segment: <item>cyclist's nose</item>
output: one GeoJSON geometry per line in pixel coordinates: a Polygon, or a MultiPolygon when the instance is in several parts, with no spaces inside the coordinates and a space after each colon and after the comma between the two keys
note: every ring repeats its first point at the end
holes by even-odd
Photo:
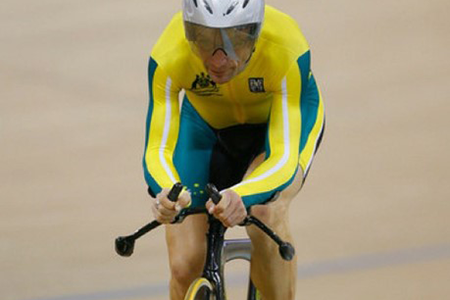
{"type": "Polygon", "coordinates": [[[217,49],[216,49],[213,54],[210,61],[211,65],[216,68],[219,68],[227,64],[228,59],[229,59],[225,51],[221,48],[217,49]]]}

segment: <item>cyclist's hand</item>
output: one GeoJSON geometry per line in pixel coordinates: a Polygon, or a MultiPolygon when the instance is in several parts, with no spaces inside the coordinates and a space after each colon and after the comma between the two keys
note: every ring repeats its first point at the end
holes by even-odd
{"type": "Polygon", "coordinates": [[[222,194],[222,198],[218,204],[216,205],[210,200],[206,203],[206,207],[209,213],[222,222],[224,226],[229,227],[233,227],[239,224],[244,220],[247,215],[247,212],[241,197],[237,193],[232,190],[225,190],[222,194]]]}
{"type": "Polygon", "coordinates": [[[175,202],[170,201],[167,197],[170,190],[171,189],[165,188],[153,199],[152,211],[155,219],[159,222],[165,224],[172,222],[176,215],[184,208],[190,205],[191,201],[191,196],[187,191],[183,191],[179,196],[177,201],[175,202]]]}

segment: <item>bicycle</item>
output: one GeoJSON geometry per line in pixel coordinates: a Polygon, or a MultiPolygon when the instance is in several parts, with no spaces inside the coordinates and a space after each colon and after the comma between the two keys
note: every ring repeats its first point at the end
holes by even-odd
{"type": "MultiPolygon", "coordinates": [[[[185,300],[226,300],[224,276],[224,267],[225,263],[237,259],[242,259],[250,261],[251,255],[251,243],[250,239],[225,239],[225,233],[227,229],[219,220],[208,214],[208,223],[206,260],[203,271],[202,276],[192,282],[185,296],[185,300]]],[[[244,222],[239,226],[247,226],[252,224],[258,227],[272,239],[278,245],[280,254],[282,258],[289,261],[295,256],[295,249],[291,244],[280,239],[278,235],[257,218],[248,214],[244,222]]],[[[148,232],[161,225],[158,221],[154,221],[144,226],[131,235],[118,237],[115,241],[115,248],[117,253],[122,256],[131,256],[133,252],[136,240],[148,232]]],[[[187,216],[195,214],[207,213],[206,209],[201,208],[183,210],[179,215],[177,215],[172,223],[181,223],[187,216]]],[[[213,184],[207,184],[206,190],[213,202],[217,204],[222,197],[213,184]]],[[[261,298],[249,275],[249,280],[247,296],[247,300],[256,300],[261,298]]],[[[169,193],[168,197],[172,202],[176,200],[183,187],[180,183],[176,183],[169,193]]]]}

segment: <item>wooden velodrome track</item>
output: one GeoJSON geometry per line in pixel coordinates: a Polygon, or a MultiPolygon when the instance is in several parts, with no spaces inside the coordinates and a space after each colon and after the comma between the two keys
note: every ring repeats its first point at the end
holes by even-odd
{"type": "MultiPolygon", "coordinates": [[[[118,257],[113,251],[113,240],[118,234],[128,234],[151,218],[141,168],[145,118],[148,103],[146,70],[149,51],[171,17],[180,7],[180,0],[94,1],[23,1],[3,0],[0,11],[0,67],[0,300],[18,300],[167,299],[168,270],[163,230],[159,230],[137,242],[134,257],[127,259],[118,257]]],[[[450,250],[449,125],[450,103],[449,16],[450,2],[446,0],[314,1],[267,0],[269,4],[288,12],[298,21],[312,48],[313,68],[326,101],[327,119],[326,135],[305,187],[292,206],[291,217],[299,260],[297,299],[450,299],[450,250]]],[[[230,295],[240,295],[245,288],[246,266],[236,263],[228,267],[230,295]]],[[[241,235],[243,231],[238,229],[231,235],[241,235]]]]}

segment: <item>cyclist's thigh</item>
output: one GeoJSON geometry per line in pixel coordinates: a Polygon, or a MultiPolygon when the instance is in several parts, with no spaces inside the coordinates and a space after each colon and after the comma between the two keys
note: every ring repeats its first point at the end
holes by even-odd
{"type": "Polygon", "coordinates": [[[206,247],[206,232],[208,227],[206,215],[202,214],[200,215],[194,215],[188,216],[181,224],[173,224],[165,226],[166,228],[166,240],[169,256],[169,261],[172,275],[176,277],[193,277],[200,276],[205,259],[206,247]]]}
{"type": "MultiPolygon", "coordinates": [[[[301,168],[299,167],[294,179],[290,185],[284,189],[274,201],[267,204],[260,205],[256,205],[252,206],[251,210],[251,214],[258,218],[265,223],[274,230],[279,230],[280,228],[284,228],[288,226],[288,212],[289,206],[293,198],[297,195],[301,188],[303,183],[303,173],[301,168]]],[[[253,227],[249,227],[250,230],[253,227]]]]}

